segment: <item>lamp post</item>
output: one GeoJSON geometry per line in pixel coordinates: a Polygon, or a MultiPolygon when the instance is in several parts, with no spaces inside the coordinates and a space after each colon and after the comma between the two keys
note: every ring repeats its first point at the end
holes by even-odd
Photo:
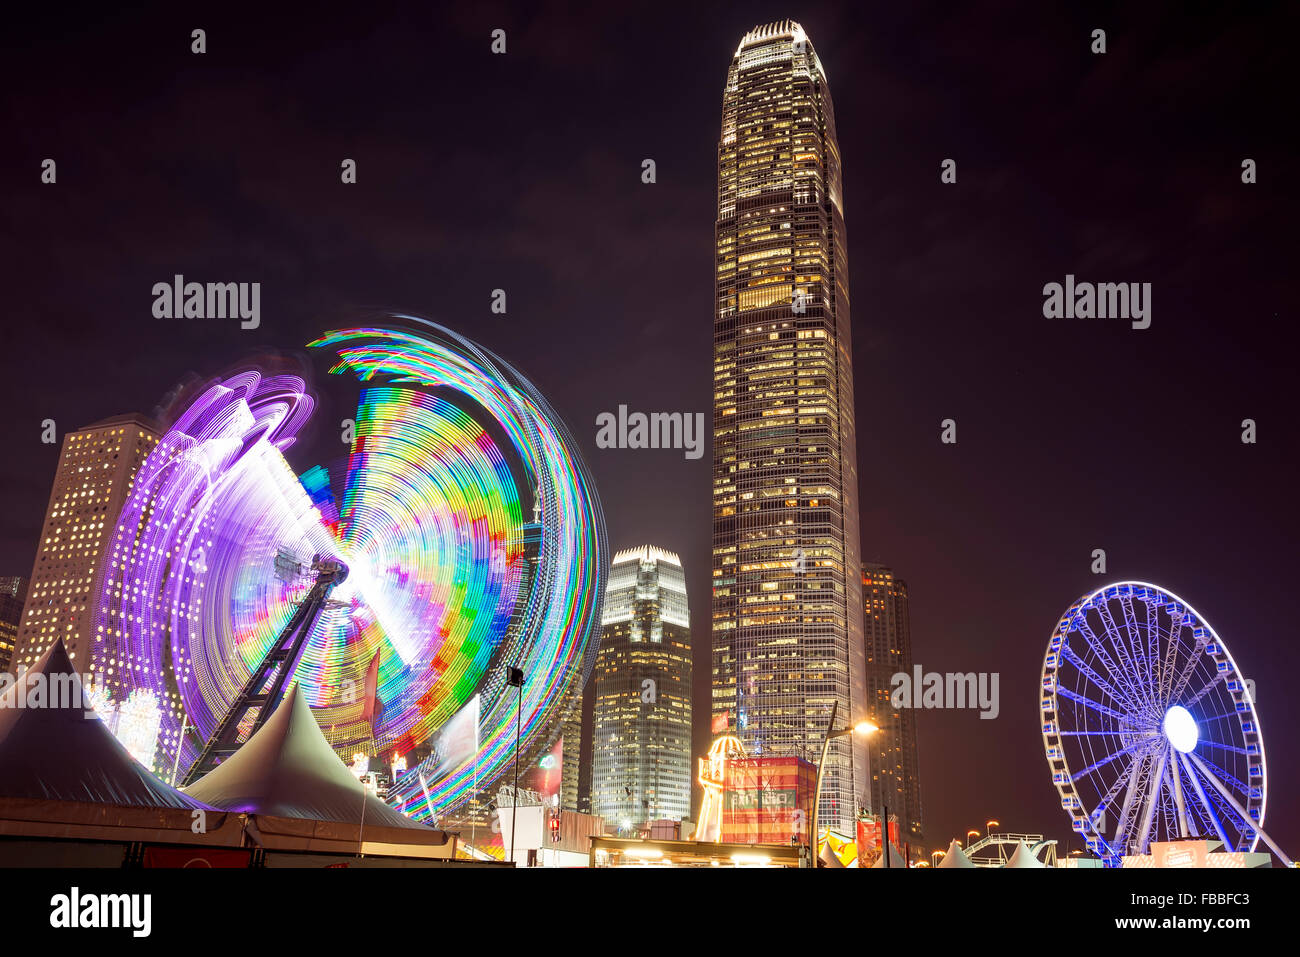
{"type": "Polygon", "coordinates": [[[990,820],[986,822],[986,837],[990,836],[990,831],[989,829],[993,826],[1000,826],[1000,822],[996,820],[990,820]]]}
{"type": "Polygon", "coordinates": [[[520,739],[522,706],[523,670],[517,667],[510,667],[508,674],[507,685],[518,687],[518,697],[516,731],[516,745],[514,759],[514,792],[512,814],[510,861],[514,864],[515,839],[517,830],[517,813],[519,797],[518,785],[519,779],[520,739]]]}
{"type": "Polygon", "coordinates": [[[869,734],[880,729],[872,723],[864,721],[852,726],[839,729],[834,728],[838,705],[837,699],[833,703],[823,742],[820,760],[817,767],[815,790],[811,823],[811,839],[812,867],[816,868],[818,861],[818,817],[823,774],[827,757],[830,740],[855,733],[869,734]]]}

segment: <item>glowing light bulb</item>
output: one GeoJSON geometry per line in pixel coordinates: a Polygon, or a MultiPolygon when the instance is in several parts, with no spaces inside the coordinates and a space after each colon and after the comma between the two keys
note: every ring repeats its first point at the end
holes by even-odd
{"type": "Polygon", "coordinates": [[[1163,731],[1172,746],[1179,752],[1186,753],[1194,750],[1198,741],[1199,733],[1197,725],[1191,714],[1183,706],[1175,705],[1168,709],[1163,721],[1163,731]]]}

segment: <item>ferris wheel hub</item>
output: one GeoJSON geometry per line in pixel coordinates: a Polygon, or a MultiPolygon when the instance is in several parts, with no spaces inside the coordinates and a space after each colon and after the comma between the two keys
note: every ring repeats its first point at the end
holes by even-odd
{"type": "Polygon", "coordinates": [[[1173,705],[1167,710],[1163,720],[1162,728],[1166,738],[1174,749],[1182,753],[1188,753],[1194,750],[1199,739],[1199,730],[1195,720],[1187,709],[1179,705],[1173,705]]]}

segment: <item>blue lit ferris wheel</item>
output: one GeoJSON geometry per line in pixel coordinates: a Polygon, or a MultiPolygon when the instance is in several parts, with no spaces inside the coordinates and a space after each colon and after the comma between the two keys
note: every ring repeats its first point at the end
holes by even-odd
{"type": "Polygon", "coordinates": [[[1284,862],[1286,858],[1262,830],[1267,794],[1266,753],[1252,690],[1222,640],[1190,605],[1159,586],[1129,580],[1106,586],[1072,603],[1052,632],[1040,677],[1042,734],[1049,767],[1063,807],[1092,852],[1113,866],[1125,855],[1149,854],[1151,842],[1196,838],[1221,840],[1225,851],[1253,851],[1262,838],[1284,862]]]}

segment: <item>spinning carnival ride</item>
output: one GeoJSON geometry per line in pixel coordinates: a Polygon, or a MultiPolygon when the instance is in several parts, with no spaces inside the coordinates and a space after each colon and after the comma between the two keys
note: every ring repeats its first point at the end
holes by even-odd
{"type": "Polygon", "coordinates": [[[1118,865],[1123,857],[1149,854],[1151,842],[1197,837],[1222,840],[1225,851],[1253,851],[1261,839],[1284,861],[1288,859],[1263,831],[1267,779],[1264,743],[1252,691],[1223,642],[1198,613],[1174,594],[1148,583],[1128,581],[1107,586],[1079,599],[1066,611],[1051,635],[1041,676],[1042,735],[1052,778],[1075,831],[1083,836],[1090,850],[1109,865],[1118,865]]]}
{"type": "MultiPolygon", "coordinates": [[[[299,378],[246,372],[210,385],[181,415],[140,468],[107,556],[94,656],[102,682],[116,699],[145,688],[157,694],[162,713],[154,768],[164,775],[191,768],[282,637],[304,626],[287,679],[300,685],[330,743],[340,752],[423,758],[435,733],[478,695],[478,752],[447,768],[400,802],[410,814],[441,813],[464,803],[473,785],[490,786],[513,762],[519,689],[505,683],[511,666],[523,670],[521,733],[525,753],[549,745],[594,661],[607,554],[604,521],[593,484],[563,423],[529,382],[498,357],[442,327],[411,319],[413,328],[355,328],[330,333],[310,344],[338,354],[332,373],[354,375],[363,383],[354,424],[345,423],[349,451],[345,475],[317,466],[298,477],[283,458],[314,405],[299,378]]],[[[245,739],[270,704],[230,719],[245,739]]]]}

